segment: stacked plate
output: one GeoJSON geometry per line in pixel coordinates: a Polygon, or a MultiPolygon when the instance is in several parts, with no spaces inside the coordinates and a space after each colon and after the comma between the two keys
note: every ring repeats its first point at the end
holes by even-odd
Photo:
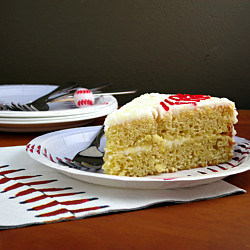
{"type": "MultiPolygon", "coordinates": [[[[0,131],[15,132],[26,132],[49,131],[85,125],[97,118],[107,115],[118,107],[117,100],[112,96],[103,96],[97,100],[94,105],[81,108],[76,107],[73,102],[65,102],[49,104],[51,110],[47,111],[0,111],[0,131]]],[[[4,85],[0,86],[0,104],[10,104],[11,102],[24,104],[32,101],[48,93],[57,87],[56,85],[4,85]]]]}

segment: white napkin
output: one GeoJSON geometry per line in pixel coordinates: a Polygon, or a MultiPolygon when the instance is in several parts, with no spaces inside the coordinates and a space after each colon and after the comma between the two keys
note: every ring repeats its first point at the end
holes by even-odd
{"type": "Polygon", "coordinates": [[[216,182],[204,185],[192,187],[175,189],[157,190],[149,190],[129,189],[115,188],[97,185],[84,182],[65,176],[46,166],[30,158],[25,151],[25,146],[17,146],[15,147],[6,147],[0,148],[0,229],[5,229],[45,223],[75,219],[80,219],[92,216],[114,212],[127,211],[146,208],[156,204],[168,202],[180,203],[217,198],[237,193],[245,193],[246,191],[221,180],[216,182]]]}

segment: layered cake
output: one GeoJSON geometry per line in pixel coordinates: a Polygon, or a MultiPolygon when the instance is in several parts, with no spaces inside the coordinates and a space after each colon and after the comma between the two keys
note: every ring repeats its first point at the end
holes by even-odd
{"type": "Polygon", "coordinates": [[[237,122],[237,113],[234,103],[226,98],[221,98],[204,95],[174,94],[166,94],[152,93],[143,95],[134,99],[134,100],[108,115],[105,121],[105,129],[106,143],[103,169],[106,174],[125,176],[139,176],[155,175],[161,173],[172,172],[211,165],[215,165],[226,162],[232,159],[234,142],[233,137],[235,133],[233,125],[237,122]]]}

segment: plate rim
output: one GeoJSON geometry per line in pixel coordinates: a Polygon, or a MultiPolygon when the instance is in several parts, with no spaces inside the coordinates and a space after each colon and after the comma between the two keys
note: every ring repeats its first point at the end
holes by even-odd
{"type": "MultiPolygon", "coordinates": [[[[181,177],[165,178],[158,175],[142,177],[133,177],[123,176],[109,175],[101,173],[95,173],[74,169],[68,168],[70,167],[65,167],[57,163],[53,162],[47,158],[37,154],[37,158],[33,156],[35,155],[28,152],[30,151],[26,148],[26,150],[31,158],[43,164],[56,170],[70,175],[75,174],[87,178],[98,178],[115,181],[128,182],[147,182],[154,183],[169,182],[167,183],[176,182],[192,182],[206,180],[217,179],[222,179],[229,176],[240,173],[250,170],[250,163],[248,167],[248,163],[250,160],[249,153],[246,158],[242,164],[240,169],[235,167],[234,169],[230,168],[230,172],[224,171],[219,174],[213,172],[205,175],[195,176],[185,176],[181,177]],[[42,161],[39,160],[41,157],[42,161]]],[[[35,138],[28,143],[26,147],[28,147],[28,145],[34,144],[34,141],[40,139],[44,136],[51,136],[51,137],[59,135],[63,131],[57,131],[46,134],[35,138]]],[[[102,126],[91,126],[79,128],[66,129],[69,131],[73,131],[73,129],[80,129],[95,128],[97,129],[102,126]]],[[[246,141],[244,142],[250,143],[250,141],[244,138],[238,137],[234,137],[246,141]]],[[[201,170],[205,168],[195,168],[201,170]]],[[[217,167],[215,166],[207,166],[210,167],[217,167]]],[[[188,171],[187,169],[183,171],[188,171]]]]}

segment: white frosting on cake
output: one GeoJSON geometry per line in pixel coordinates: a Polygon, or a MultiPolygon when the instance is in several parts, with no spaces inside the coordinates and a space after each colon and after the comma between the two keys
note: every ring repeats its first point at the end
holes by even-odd
{"type": "MultiPolygon", "coordinates": [[[[235,117],[234,122],[237,123],[237,112],[235,109],[235,103],[226,98],[211,97],[207,99],[195,102],[195,104],[191,103],[175,105],[170,105],[165,103],[169,110],[165,110],[161,103],[166,99],[172,102],[174,101],[168,98],[177,94],[167,94],[151,93],[149,94],[145,94],[140,96],[123,106],[118,110],[114,111],[110,114],[109,114],[105,120],[105,130],[107,130],[109,126],[111,126],[119,124],[136,119],[147,118],[151,118],[149,117],[155,118],[159,116],[161,117],[167,115],[172,115],[177,112],[184,109],[191,109],[209,106],[212,107],[225,105],[229,105],[233,107],[235,111],[235,117]]],[[[181,100],[181,103],[186,102],[181,100]]]]}

